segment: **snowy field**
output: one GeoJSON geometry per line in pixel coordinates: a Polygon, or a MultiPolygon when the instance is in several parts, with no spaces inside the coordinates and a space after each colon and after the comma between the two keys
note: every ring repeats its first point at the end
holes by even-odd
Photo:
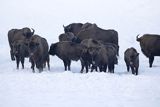
{"type": "Polygon", "coordinates": [[[82,0],[30,0],[1,0],[0,3],[0,50],[0,103],[0,107],[160,107],[160,57],[156,57],[152,68],[149,68],[148,60],[142,53],[139,44],[136,40],[136,36],[139,34],[150,33],[160,34],[160,13],[159,0],[82,0]],[[104,29],[114,29],[118,31],[119,35],[120,53],[119,64],[115,66],[115,74],[105,73],[99,73],[95,72],[91,73],[80,73],[80,62],[72,62],[71,71],[64,71],[63,62],[55,56],[50,56],[51,60],[50,62],[51,68],[50,72],[46,69],[41,73],[32,73],[28,59],[25,60],[25,69],[16,70],[16,63],[10,59],[8,39],[7,34],[10,29],[15,28],[29,27],[35,29],[35,33],[46,38],[50,44],[58,41],[58,35],[64,32],[62,25],[67,25],[74,22],[76,22],[87,23],[85,22],[95,23],[100,27],[104,29]],[[139,75],[137,76],[132,75],[131,72],[127,72],[123,56],[124,51],[131,46],[136,48],[140,55],[140,62],[139,75]]]}

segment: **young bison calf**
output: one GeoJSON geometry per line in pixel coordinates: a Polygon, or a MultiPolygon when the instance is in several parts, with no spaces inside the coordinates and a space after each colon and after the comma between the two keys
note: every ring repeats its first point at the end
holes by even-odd
{"type": "Polygon", "coordinates": [[[127,70],[128,72],[131,66],[132,74],[138,75],[139,61],[139,53],[137,53],[136,49],[132,47],[130,48],[128,48],[124,53],[124,58],[127,68],[127,70]]]}

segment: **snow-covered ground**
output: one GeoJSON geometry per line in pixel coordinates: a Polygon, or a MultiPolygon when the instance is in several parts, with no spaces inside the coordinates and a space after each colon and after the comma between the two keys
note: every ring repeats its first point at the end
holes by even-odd
{"type": "Polygon", "coordinates": [[[137,34],[152,33],[160,34],[160,9],[159,7],[160,1],[158,0],[94,0],[30,0],[1,0],[0,7],[0,50],[0,103],[0,107],[76,107],[136,107],[160,107],[160,57],[156,57],[152,68],[148,68],[148,60],[142,53],[138,42],[136,42],[136,38],[137,34]],[[105,73],[99,73],[95,72],[86,74],[79,73],[80,69],[80,62],[72,62],[71,71],[64,71],[63,62],[55,56],[51,56],[51,62],[50,60],[51,69],[49,72],[46,68],[43,73],[32,73],[28,59],[25,62],[25,69],[16,70],[16,63],[10,60],[9,47],[7,37],[8,30],[15,28],[21,28],[27,26],[36,29],[35,33],[45,37],[48,41],[49,45],[54,42],[58,41],[58,35],[64,32],[62,25],[67,25],[74,22],[81,22],[83,23],[88,22],[95,23],[100,27],[104,29],[114,29],[118,31],[119,35],[120,52],[119,63],[115,69],[115,74],[105,73]],[[140,54],[140,62],[139,75],[137,76],[132,75],[130,71],[128,74],[123,58],[123,54],[126,48],[134,46],[140,54]]]}

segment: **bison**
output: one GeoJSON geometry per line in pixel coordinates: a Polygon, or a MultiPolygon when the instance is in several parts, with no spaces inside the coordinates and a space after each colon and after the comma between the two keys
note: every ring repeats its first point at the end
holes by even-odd
{"type": "Polygon", "coordinates": [[[118,64],[117,53],[117,46],[116,48],[115,44],[113,44],[109,43],[111,44],[106,44],[104,45],[107,51],[108,63],[107,68],[108,66],[108,70],[110,73],[114,73],[114,70],[115,66],[113,65],[118,64]]]}
{"type": "Polygon", "coordinates": [[[145,34],[139,38],[138,37],[137,35],[137,40],[140,44],[141,50],[144,55],[148,58],[149,58],[149,67],[153,67],[152,66],[154,60],[154,56],[160,56],[160,35],[154,34],[145,34]]]}
{"type": "Polygon", "coordinates": [[[48,51],[49,47],[46,39],[39,36],[39,35],[35,35],[31,37],[29,44],[29,48],[30,60],[32,65],[31,67],[34,73],[35,71],[34,67],[36,64],[36,66],[39,70],[39,72],[42,72],[44,67],[45,67],[47,61],[48,69],[49,71],[50,69],[49,59],[49,55],[48,51]]]}
{"type": "Polygon", "coordinates": [[[88,52],[94,50],[98,47],[96,46],[100,46],[101,44],[101,42],[91,39],[86,39],[84,40],[80,43],[82,45],[83,49],[82,58],[81,63],[82,67],[81,72],[82,74],[85,66],[86,70],[87,73],[88,71],[88,69],[91,64],[92,64],[92,68],[94,69],[95,68],[97,72],[97,67],[95,66],[93,66],[92,61],[92,57],[90,53],[88,52]]]}
{"type": "MultiPolygon", "coordinates": [[[[89,50],[89,54],[90,54],[92,58],[91,57],[92,61],[92,65],[94,66],[95,69],[95,67],[99,67],[100,72],[104,71],[105,72],[106,72],[108,63],[108,60],[107,51],[104,45],[100,45],[102,46],[99,46],[91,50],[89,50]]],[[[91,73],[93,70],[93,68],[92,66],[91,73]]]]}
{"type": "Polygon", "coordinates": [[[101,72],[102,71],[106,71],[108,60],[107,53],[104,45],[99,41],[92,39],[86,39],[82,41],[81,44],[83,47],[83,52],[84,56],[86,53],[87,57],[88,58],[84,58],[84,60],[87,64],[86,66],[85,64],[86,68],[88,66],[88,62],[90,64],[92,64],[91,71],[92,72],[95,68],[96,70],[98,66],[101,72]]]}
{"type": "Polygon", "coordinates": [[[59,42],[52,44],[51,44],[49,52],[49,54],[54,56],[54,55],[58,56],[61,60],[63,60],[64,65],[65,69],[65,71],[67,70],[71,70],[70,66],[71,64],[71,60],[77,61],[81,58],[82,50],[83,49],[80,44],[77,44],[70,41],[61,41],[63,42],[59,42]]]}
{"type": "Polygon", "coordinates": [[[19,63],[20,61],[22,65],[22,69],[24,69],[24,62],[25,58],[28,58],[29,57],[28,46],[23,42],[25,41],[19,40],[17,42],[16,40],[13,44],[13,53],[15,56],[17,65],[17,69],[19,69],[19,63]]]}
{"type": "Polygon", "coordinates": [[[72,32],[76,37],[77,35],[81,29],[81,27],[84,25],[81,23],[72,23],[66,26],[63,25],[64,29],[64,31],[65,33],[70,32],[72,32]]]}
{"type": "Polygon", "coordinates": [[[131,47],[132,48],[128,48],[124,53],[124,59],[127,67],[127,71],[129,71],[130,67],[132,71],[132,74],[138,75],[139,61],[139,54],[136,50],[135,48],[131,47]]]}
{"type": "MultiPolygon", "coordinates": [[[[105,30],[98,27],[98,26],[94,24],[92,25],[88,25],[91,27],[86,26],[86,30],[85,28],[81,29],[77,35],[78,42],[79,41],[81,41],[85,39],[89,39],[92,38],[92,39],[101,41],[105,43],[111,43],[115,44],[119,47],[118,42],[118,32],[112,29],[105,30]]],[[[118,49],[119,52],[119,48],[118,49]]],[[[119,53],[118,54],[119,56],[119,53]]]]}
{"type": "Polygon", "coordinates": [[[13,52],[13,46],[12,45],[15,41],[22,40],[25,42],[29,40],[29,38],[33,35],[35,30],[33,28],[32,30],[34,31],[32,31],[27,27],[20,29],[12,29],[8,31],[8,40],[10,48],[10,49],[11,60],[15,60],[15,58],[13,52]]]}
{"type": "MultiPolygon", "coordinates": [[[[90,71],[93,71],[93,69],[96,69],[97,72],[97,65],[93,63],[94,54],[96,53],[97,56],[100,56],[95,59],[96,60],[97,60],[99,59],[97,58],[101,58],[99,60],[101,60],[103,59],[101,57],[100,55],[105,56],[107,57],[104,59],[103,60],[105,60],[105,62],[108,58],[108,61],[106,65],[104,66],[103,64],[103,67],[108,67],[108,68],[108,71],[112,73],[114,73],[114,65],[118,63],[117,56],[117,46],[115,44],[109,43],[103,44],[103,42],[97,40],[91,39],[86,39],[82,41],[81,44],[83,47],[83,51],[84,49],[83,53],[85,57],[86,55],[86,58],[84,58],[84,62],[88,63],[87,64],[87,65],[83,65],[87,67],[87,66],[89,62],[89,64],[92,64],[92,70],[90,71]],[[102,48],[104,52],[105,53],[100,53],[100,49],[102,52],[102,48]],[[104,55],[102,54],[107,53],[104,55]],[[104,47],[105,49],[103,49],[104,47]]],[[[102,69],[101,70],[101,71],[105,69],[107,69],[107,68],[106,68],[102,69]]]]}

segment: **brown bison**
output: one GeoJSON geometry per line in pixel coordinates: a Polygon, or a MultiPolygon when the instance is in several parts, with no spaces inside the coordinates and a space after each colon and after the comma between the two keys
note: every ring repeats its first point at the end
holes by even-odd
{"type": "Polygon", "coordinates": [[[135,48],[131,47],[132,48],[128,48],[124,53],[124,59],[127,67],[127,71],[129,71],[130,67],[132,71],[132,74],[138,75],[139,61],[139,54],[136,50],[135,48]]]}
{"type": "MultiPolygon", "coordinates": [[[[88,65],[88,64],[92,64],[91,73],[95,68],[97,72],[97,68],[98,66],[101,72],[104,71],[106,71],[107,67],[108,60],[107,53],[105,46],[99,41],[92,39],[86,39],[82,41],[81,44],[83,47],[83,54],[88,56],[85,58],[84,59],[84,60],[87,64],[87,65],[84,66],[87,67],[88,65]]],[[[88,71],[87,69],[86,72],[88,71]]]]}
{"type": "Polygon", "coordinates": [[[15,41],[22,40],[25,42],[29,40],[28,39],[34,34],[34,28],[33,30],[32,28],[33,32],[27,27],[20,29],[12,29],[8,31],[8,40],[10,48],[10,50],[11,60],[15,60],[15,57],[13,53],[13,46],[12,45],[15,41]]]}
{"type": "MultiPolygon", "coordinates": [[[[92,70],[91,70],[92,72],[95,68],[97,72],[97,66],[99,66],[101,72],[102,71],[104,70],[105,72],[108,66],[108,71],[112,73],[114,73],[114,65],[118,63],[117,58],[117,46],[114,44],[110,43],[106,43],[105,45],[100,41],[92,39],[86,39],[82,41],[81,44],[83,47],[83,53],[85,57],[86,55],[86,58],[84,58],[84,62],[88,64],[83,66],[87,67],[89,62],[89,64],[92,64],[92,70]],[[100,63],[98,63],[102,60],[102,61],[106,61],[107,64],[105,65],[100,65],[100,63]],[[95,60],[94,62],[93,59],[96,60],[97,64],[94,64],[95,60]],[[105,56],[105,58],[104,60],[102,57],[103,56],[105,56]],[[95,56],[95,53],[97,57],[93,57],[95,56]],[[101,53],[102,52],[104,53],[101,53]],[[104,54],[105,52],[105,55],[104,54]]],[[[82,70],[83,72],[83,69],[82,70]]]]}
{"type": "Polygon", "coordinates": [[[16,40],[13,44],[13,53],[15,56],[17,65],[17,69],[19,69],[19,63],[20,61],[22,65],[22,69],[24,69],[24,62],[25,58],[28,58],[29,57],[28,46],[23,42],[25,41],[19,40],[17,42],[16,40]]]}
{"type": "MultiPolygon", "coordinates": [[[[98,46],[97,48],[90,50],[89,49],[89,54],[90,54],[92,58],[91,57],[92,61],[92,65],[94,66],[95,69],[95,67],[99,67],[100,72],[104,71],[105,72],[106,72],[108,63],[108,60],[107,51],[104,45],[100,45],[102,46],[98,46]]],[[[91,70],[91,73],[93,71],[93,67],[91,70]]]]}
{"type": "Polygon", "coordinates": [[[88,69],[91,64],[93,65],[92,66],[93,70],[95,68],[97,72],[97,67],[92,64],[92,55],[88,52],[90,52],[96,50],[98,46],[101,46],[101,42],[91,39],[87,39],[83,40],[80,44],[82,45],[83,49],[82,57],[81,62],[82,67],[81,72],[82,74],[85,66],[86,70],[87,73],[88,71],[88,69]]]}
{"type": "Polygon", "coordinates": [[[113,44],[109,43],[111,44],[106,44],[104,45],[107,51],[108,63],[107,68],[108,66],[108,72],[113,73],[114,73],[115,64],[118,64],[117,53],[117,47],[115,47],[115,44],[113,44]]]}
{"type": "Polygon", "coordinates": [[[82,23],[72,23],[66,26],[63,25],[64,29],[64,31],[65,33],[70,32],[72,32],[76,37],[77,35],[81,29],[83,25],[82,23]]]}
{"type": "Polygon", "coordinates": [[[140,45],[142,53],[148,58],[149,58],[149,65],[151,68],[154,60],[154,56],[160,56],[160,35],[152,34],[145,34],[141,37],[139,39],[137,35],[137,41],[140,42],[140,45]]]}
{"type": "MultiPolygon", "coordinates": [[[[76,36],[77,36],[77,41],[81,41],[85,39],[89,39],[92,38],[92,39],[101,41],[105,43],[111,43],[115,44],[119,47],[118,43],[118,32],[114,30],[110,29],[106,30],[100,28],[95,24],[89,24],[87,23],[86,27],[85,24],[82,26],[82,28],[76,36]]],[[[118,51],[119,49],[118,47],[118,51]]],[[[119,53],[118,54],[119,56],[119,53]]]]}
{"type": "Polygon", "coordinates": [[[48,48],[49,50],[48,44],[46,39],[41,37],[37,35],[35,35],[31,37],[29,44],[29,48],[30,60],[32,65],[31,67],[33,71],[34,72],[35,72],[34,68],[35,64],[36,66],[39,70],[39,72],[42,72],[44,67],[45,67],[47,61],[48,66],[48,70],[50,70],[49,57],[48,48]]]}
{"type": "Polygon", "coordinates": [[[77,44],[70,41],[61,41],[63,42],[59,42],[52,44],[51,44],[49,52],[49,54],[54,56],[55,55],[61,59],[61,61],[62,59],[64,64],[65,70],[65,71],[67,70],[71,70],[70,66],[71,64],[71,60],[78,61],[81,57],[82,51],[83,49],[80,44],[77,44]]]}

